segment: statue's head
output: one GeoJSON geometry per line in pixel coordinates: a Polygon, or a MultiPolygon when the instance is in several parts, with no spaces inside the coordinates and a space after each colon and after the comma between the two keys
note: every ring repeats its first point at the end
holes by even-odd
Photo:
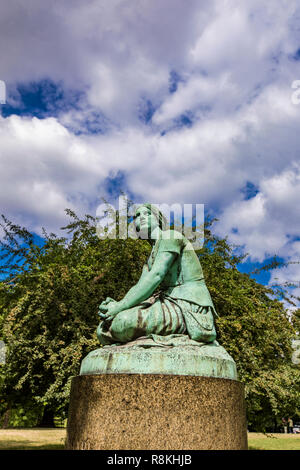
{"type": "Polygon", "coordinates": [[[135,213],[135,217],[134,221],[137,231],[146,238],[150,237],[151,232],[153,232],[158,226],[162,230],[166,230],[166,223],[167,223],[166,219],[159,209],[154,205],[146,203],[138,207],[135,213]]]}

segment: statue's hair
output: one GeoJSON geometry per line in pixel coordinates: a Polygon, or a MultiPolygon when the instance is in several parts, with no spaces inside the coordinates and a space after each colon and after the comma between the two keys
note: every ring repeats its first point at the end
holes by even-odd
{"type": "Polygon", "coordinates": [[[145,207],[154,215],[157,220],[159,224],[159,228],[164,231],[165,230],[167,229],[167,220],[166,218],[158,208],[154,205],[149,203],[147,203],[140,205],[138,209],[141,207],[145,207]]]}

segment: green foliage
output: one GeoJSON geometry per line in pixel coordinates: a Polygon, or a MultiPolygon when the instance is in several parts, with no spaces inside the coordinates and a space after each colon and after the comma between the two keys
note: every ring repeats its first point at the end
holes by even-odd
{"type": "MultiPolygon", "coordinates": [[[[7,239],[12,243],[3,247],[8,251],[11,267],[10,276],[1,285],[0,298],[3,323],[2,336],[8,348],[5,366],[2,366],[2,393],[6,395],[9,408],[17,403],[21,406],[33,407],[37,404],[49,407],[57,413],[65,414],[67,410],[71,377],[78,374],[81,360],[89,351],[98,347],[95,332],[99,319],[97,315],[98,306],[108,295],[120,300],[131,286],[138,280],[143,264],[149,254],[150,248],[146,242],[138,242],[131,239],[123,240],[98,240],[95,228],[96,219],[87,215],[84,220],[79,220],[73,212],[67,211],[74,221],[65,228],[71,237],[61,238],[45,234],[46,240],[42,247],[35,245],[26,230],[6,222],[7,239]],[[21,248],[23,257],[21,266],[15,263],[13,255],[18,259],[21,248]]],[[[1,269],[8,270],[9,264],[1,269]]]]}
{"type": "Polygon", "coordinates": [[[37,426],[40,419],[43,413],[43,408],[40,406],[29,406],[28,401],[24,406],[16,404],[17,405],[15,408],[9,409],[4,413],[3,412],[2,420],[0,420],[0,427],[12,427],[17,428],[22,427],[20,428],[32,427],[37,426]]]}
{"type": "MultiPolygon", "coordinates": [[[[67,412],[71,377],[78,374],[81,360],[90,351],[98,347],[95,332],[98,322],[97,310],[100,303],[108,296],[120,300],[137,281],[151,249],[146,240],[99,240],[96,234],[96,219],[87,215],[82,221],[73,212],[68,210],[71,223],[64,228],[67,234],[62,238],[44,233],[45,241],[43,247],[36,244],[32,235],[25,229],[4,220],[3,226],[5,237],[2,243],[2,273],[7,276],[0,284],[0,329],[1,335],[8,347],[6,365],[0,367],[0,380],[1,396],[6,398],[0,404],[0,414],[9,409],[28,410],[30,416],[39,416],[43,408],[51,409],[57,416],[65,417],[67,412]]],[[[240,380],[245,384],[248,419],[250,425],[257,430],[273,425],[274,418],[290,415],[300,415],[300,370],[291,361],[291,342],[299,328],[299,312],[295,311],[290,320],[282,303],[274,297],[272,290],[258,283],[249,276],[238,271],[237,266],[246,255],[236,255],[236,251],[226,240],[215,237],[210,230],[212,222],[208,222],[206,228],[205,246],[198,252],[203,267],[206,281],[219,315],[217,322],[218,340],[236,361],[240,380]]]]}
{"type": "Polygon", "coordinates": [[[289,316],[282,302],[275,298],[275,292],[271,289],[258,283],[248,275],[238,271],[237,266],[246,255],[238,256],[226,240],[215,238],[207,226],[205,245],[200,255],[207,285],[210,291],[219,315],[217,322],[218,340],[235,360],[237,364],[239,378],[245,385],[245,393],[247,405],[248,425],[256,430],[264,430],[280,423],[280,418],[284,416],[300,416],[300,368],[292,363],[292,341],[299,330],[299,311],[290,312],[289,316]]]}

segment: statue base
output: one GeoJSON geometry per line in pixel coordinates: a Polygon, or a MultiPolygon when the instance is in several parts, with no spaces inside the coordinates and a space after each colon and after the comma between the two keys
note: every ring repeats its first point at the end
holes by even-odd
{"type": "Polygon", "coordinates": [[[237,381],[236,363],[221,345],[216,341],[209,344],[193,341],[186,335],[172,335],[166,336],[150,335],[123,345],[106,346],[91,352],[83,359],[79,376],[73,378],[71,391],[66,449],[147,450],[238,449],[247,449],[247,437],[246,418],[243,385],[237,381]]]}
{"type": "Polygon", "coordinates": [[[221,345],[216,341],[212,343],[200,343],[192,340],[186,335],[172,335],[166,336],[152,335],[149,337],[141,337],[136,340],[123,345],[113,346],[106,346],[90,352],[83,360],[81,364],[80,375],[125,373],[142,374],[187,375],[225,378],[237,380],[237,374],[236,365],[233,359],[221,345]]]}
{"type": "Polygon", "coordinates": [[[220,378],[183,375],[147,374],[111,374],[81,375],[72,379],[66,448],[72,450],[195,450],[207,449],[226,450],[247,450],[247,430],[243,384],[235,380],[220,378]]]}

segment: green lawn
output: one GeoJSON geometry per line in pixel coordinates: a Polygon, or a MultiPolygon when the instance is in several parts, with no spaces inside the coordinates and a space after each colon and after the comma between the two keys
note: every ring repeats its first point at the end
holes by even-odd
{"type": "MultiPolygon", "coordinates": [[[[66,434],[66,430],[57,428],[55,429],[41,429],[0,429],[0,450],[63,450],[66,434]]],[[[296,435],[280,434],[265,435],[260,433],[249,433],[248,436],[249,450],[300,450],[300,434],[296,435]]]]}
{"type": "Polygon", "coordinates": [[[33,428],[35,429],[0,429],[0,450],[58,450],[63,450],[66,434],[66,430],[61,428],[47,429],[33,428]]]}
{"type": "Polygon", "coordinates": [[[270,434],[266,435],[259,433],[248,433],[248,445],[250,450],[300,450],[300,434],[270,434]]]}

